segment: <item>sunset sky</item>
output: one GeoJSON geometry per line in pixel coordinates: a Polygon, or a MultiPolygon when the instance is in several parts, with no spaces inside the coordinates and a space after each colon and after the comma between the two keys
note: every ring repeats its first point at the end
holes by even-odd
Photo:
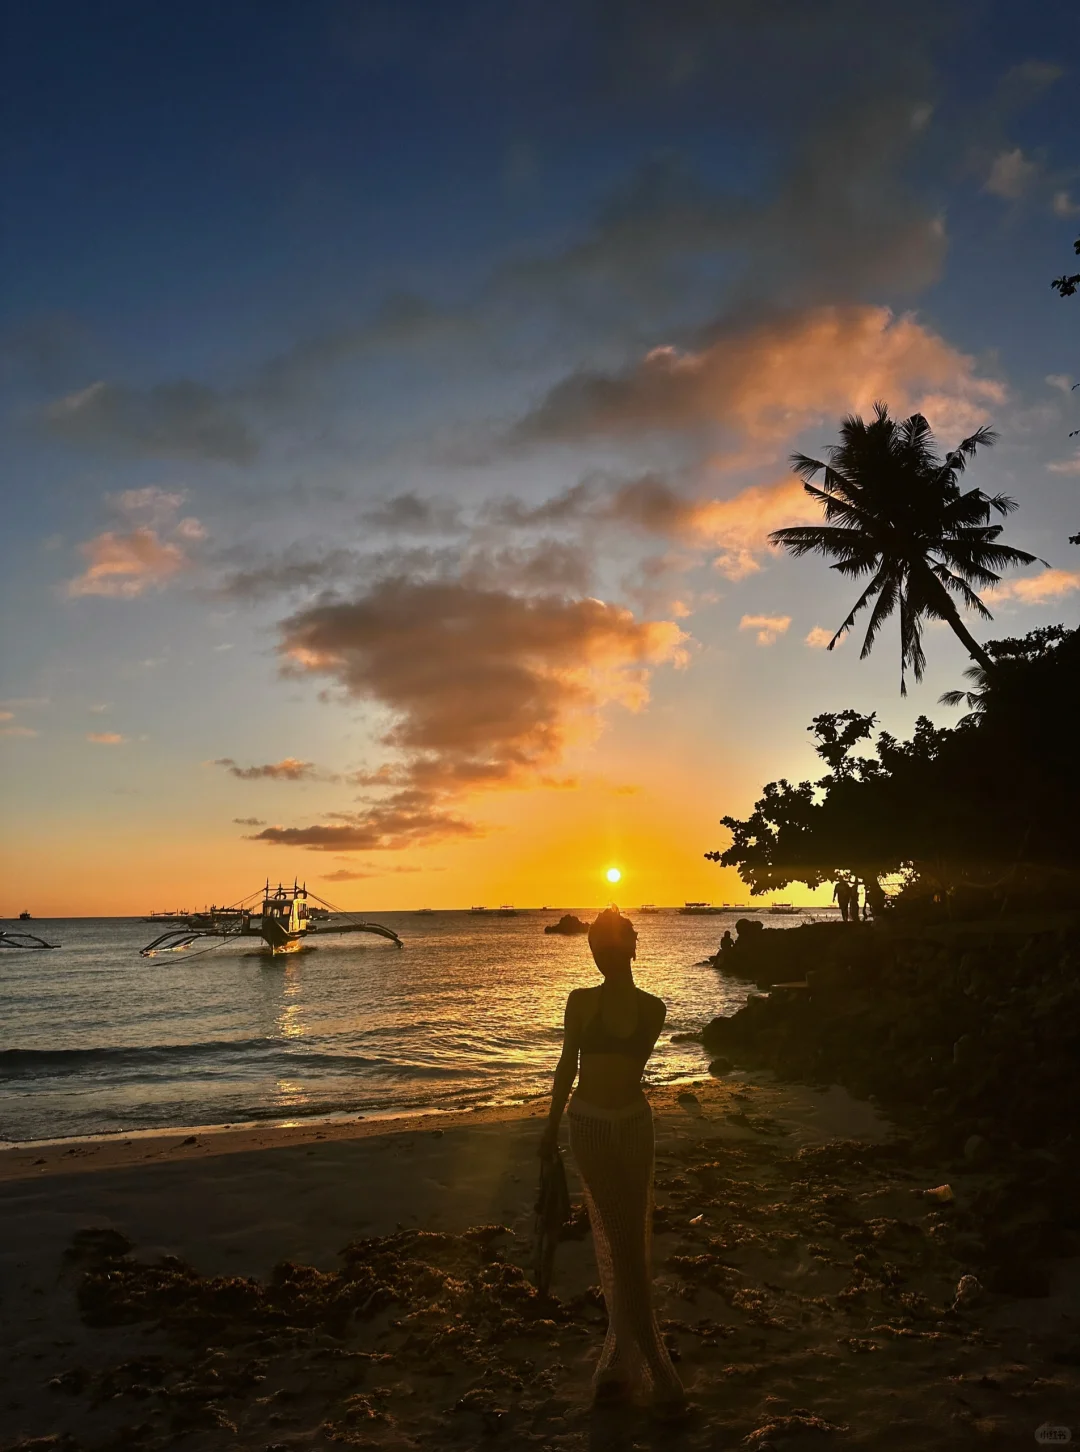
{"type": "Polygon", "coordinates": [[[821,648],[855,599],[850,581],[768,549],[768,531],[817,517],[786,466],[792,449],[819,454],[848,410],[924,411],[946,446],[988,421],[1001,436],[967,478],[1019,501],[1004,538],[1044,559],[987,597],[996,622],[971,626],[981,640],[1080,615],[1080,437],[1080,297],[1059,299],[1049,279],[1080,268],[1080,36],[1073,2],[874,5],[865,0],[620,0],[340,3],[59,4],[6,6],[0,344],[6,474],[0,739],[5,825],[1,914],[131,913],[237,899],[266,877],[301,878],[328,900],[363,909],[605,901],[607,867],[622,868],[619,903],[746,900],[747,889],[701,854],[728,842],[718,817],[746,813],[766,780],[817,774],[806,726],[815,713],[852,706],[905,733],[919,714],[955,720],[937,701],[970,663],[947,629],[929,631],[927,679],[901,700],[896,622],[862,663],[858,634],[830,654],[821,648]]]}

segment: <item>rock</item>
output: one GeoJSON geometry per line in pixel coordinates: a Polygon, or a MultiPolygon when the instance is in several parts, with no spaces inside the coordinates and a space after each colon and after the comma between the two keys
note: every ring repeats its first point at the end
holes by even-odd
{"type": "Polygon", "coordinates": [[[983,1295],[983,1288],[977,1277],[971,1274],[965,1274],[961,1278],[957,1286],[955,1298],[952,1306],[953,1310],[970,1308],[978,1304],[983,1295]]]}
{"type": "Polygon", "coordinates": [[[992,1157],[992,1151],[989,1141],[980,1134],[972,1134],[965,1142],[963,1148],[964,1159],[972,1166],[978,1167],[987,1165],[992,1157]]]}
{"type": "Polygon", "coordinates": [[[733,1065],[729,1059],[722,1057],[716,1057],[708,1065],[709,1074],[719,1077],[727,1074],[731,1072],[733,1065]]]}
{"type": "Polygon", "coordinates": [[[565,914],[557,923],[546,925],[544,929],[545,934],[554,934],[571,936],[584,934],[588,933],[590,925],[573,914],[565,914]]]}
{"type": "Polygon", "coordinates": [[[703,1111],[700,1101],[696,1095],[689,1091],[682,1091],[677,1096],[677,1102],[689,1113],[696,1115],[701,1115],[703,1111]]]}

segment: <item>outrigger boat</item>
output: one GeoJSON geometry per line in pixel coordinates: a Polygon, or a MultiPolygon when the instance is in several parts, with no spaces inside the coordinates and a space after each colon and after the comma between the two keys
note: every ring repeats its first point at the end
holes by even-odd
{"type": "Polygon", "coordinates": [[[159,952],[186,948],[199,939],[214,938],[223,943],[234,939],[259,937],[276,954],[291,951],[312,935],[356,933],[361,932],[387,938],[400,948],[404,945],[396,932],[376,923],[355,919],[336,922],[330,925],[320,924],[309,907],[307,889],[296,882],[291,887],[279,885],[272,890],[268,880],[261,895],[261,906],[245,906],[244,902],[225,909],[216,908],[210,913],[194,915],[185,926],[169,928],[140,951],[141,956],[153,956],[159,952]]]}

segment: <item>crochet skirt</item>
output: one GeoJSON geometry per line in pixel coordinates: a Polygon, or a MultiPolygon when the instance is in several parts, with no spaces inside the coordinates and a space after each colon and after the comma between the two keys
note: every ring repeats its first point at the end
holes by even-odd
{"type": "Polygon", "coordinates": [[[682,1399],[682,1386],[660,1334],[652,1303],[651,1249],[653,1200],[654,1132],[651,1108],[644,1098],[617,1109],[605,1109],[584,1102],[574,1094],[568,1107],[571,1148],[583,1183],[602,1288],[608,1315],[608,1327],[595,1378],[597,1387],[616,1383],[633,1395],[650,1395],[660,1401],[682,1399]]]}

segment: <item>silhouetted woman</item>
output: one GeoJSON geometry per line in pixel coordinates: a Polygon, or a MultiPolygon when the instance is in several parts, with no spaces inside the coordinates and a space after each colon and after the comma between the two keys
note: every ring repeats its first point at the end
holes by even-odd
{"type": "Polygon", "coordinates": [[[661,1410],[677,1410],[684,1404],[684,1391],[660,1335],[652,1305],[651,1250],[654,1143],[652,1112],[641,1087],[642,1073],[666,1019],[665,1002],[635,986],[632,969],[637,937],[631,921],[612,908],[599,914],[589,931],[589,946],[604,981],[600,986],[572,990],[565,1005],[563,1049],[555,1075],[551,1109],[541,1143],[540,1155],[554,1152],[561,1117],[576,1076],[579,1084],[569,1103],[570,1143],[584,1186],[609,1324],[595,1379],[596,1397],[605,1399],[648,1390],[661,1410]]]}

